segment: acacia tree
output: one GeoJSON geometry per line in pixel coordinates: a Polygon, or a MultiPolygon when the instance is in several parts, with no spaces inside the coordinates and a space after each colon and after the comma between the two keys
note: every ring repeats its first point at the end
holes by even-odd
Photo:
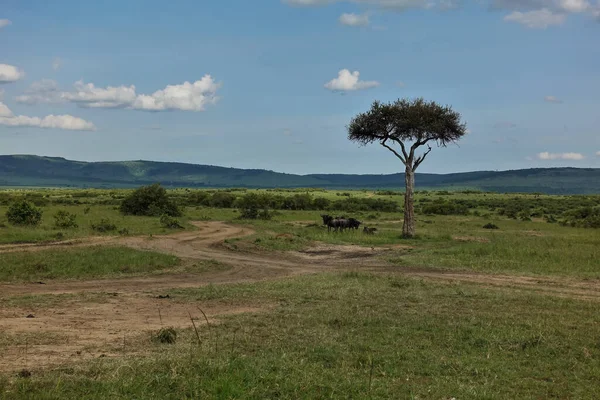
{"type": "Polygon", "coordinates": [[[432,150],[430,144],[435,143],[440,147],[445,147],[450,143],[457,142],[466,132],[466,124],[462,123],[460,114],[452,110],[451,106],[442,106],[434,102],[428,102],[420,98],[412,100],[400,99],[392,103],[384,104],[378,101],[373,102],[370,110],[353,118],[347,127],[349,140],[365,145],[377,142],[392,152],[405,166],[405,181],[406,187],[404,207],[403,237],[413,237],[415,233],[414,202],[414,173],[432,150]],[[427,149],[419,155],[416,154],[419,148],[427,144],[427,149]]]}

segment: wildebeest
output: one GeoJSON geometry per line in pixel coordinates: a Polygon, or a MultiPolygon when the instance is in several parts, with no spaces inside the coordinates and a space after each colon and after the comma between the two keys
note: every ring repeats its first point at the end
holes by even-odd
{"type": "Polygon", "coordinates": [[[359,227],[361,223],[361,222],[354,218],[349,218],[348,220],[349,224],[349,228],[357,230],[359,227]]]}
{"type": "Polygon", "coordinates": [[[323,225],[327,225],[329,232],[333,227],[334,231],[349,229],[358,229],[361,223],[361,222],[354,218],[347,218],[344,216],[339,216],[333,217],[327,214],[322,214],[321,216],[323,221],[323,225]]]}
{"type": "Polygon", "coordinates": [[[377,229],[378,228],[364,226],[363,231],[363,233],[368,234],[374,234],[377,229]]]}

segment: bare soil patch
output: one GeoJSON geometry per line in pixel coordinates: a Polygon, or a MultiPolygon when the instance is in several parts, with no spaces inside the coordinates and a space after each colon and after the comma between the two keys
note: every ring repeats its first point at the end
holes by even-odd
{"type": "MultiPolygon", "coordinates": [[[[8,345],[4,348],[0,348],[0,371],[10,371],[22,369],[37,369],[106,356],[118,355],[122,356],[140,352],[139,342],[147,340],[150,345],[150,333],[158,330],[163,327],[186,328],[191,327],[190,313],[197,326],[207,323],[195,304],[180,303],[173,299],[136,293],[132,295],[120,293],[113,297],[106,298],[104,302],[79,304],[75,301],[55,307],[33,309],[29,307],[16,307],[0,310],[0,336],[18,338],[22,336],[39,336],[41,344],[32,343],[24,344],[22,339],[18,345],[8,345]],[[48,342],[44,343],[43,337],[49,337],[48,342]]],[[[223,315],[251,312],[258,312],[270,306],[264,305],[203,303],[202,308],[211,323],[215,323],[223,315]]]]}

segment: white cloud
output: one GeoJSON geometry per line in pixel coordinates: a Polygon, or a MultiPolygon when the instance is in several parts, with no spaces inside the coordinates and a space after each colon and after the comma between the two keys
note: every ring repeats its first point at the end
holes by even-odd
{"type": "Polygon", "coordinates": [[[12,112],[4,103],[0,102],[0,117],[3,118],[8,118],[13,117],[13,113],[12,112]]]}
{"type": "Polygon", "coordinates": [[[561,100],[554,96],[545,96],[544,99],[546,102],[555,103],[562,103],[562,100],[561,100]]]}
{"type": "Polygon", "coordinates": [[[0,29],[5,27],[11,25],[12,22],[10,20],[6,19],[0,19],[0,29]]]}
{"type": "Polygon", "coordinates": [[[537,154],[537,158],[541,160],[572,160],[577,161],[582,160],[586,157],[580,153],[569,152],[565,153],[556,153],[542,152],[537,154]]]}
{"type": "Polygon", "coordinates": [[[401,11],[418,8],[426,9],[438,7],[443,9],[447,9],[449,4],[454,3],[452,0],[441,0],[437,1],[431,0],[282,0],[283,3],[294,6],[321,6],[339,3],[351,3],[360,5],[371,6],[386,9],[401,11]]]}
{"type": "Polygon", "coordinates": [[[525,26],[531,29],[545,29],[550,26],[563,24],[566,19],[566,14],[555,13],[545,8],[544,9],[524,12],[519,11],[515,11],[505,16],[504,20],[508,22],[515,22],[525,26]]]}
{"type": "Polygon", "coordinates": [[[64,92],[60,95],[65,99],[85,107],[116,108],[129,106],[136,100],[135,86],[132,85],[128,87],[124,86],[115,87],[109,86],[106,88],[98,88],[92,83],[85,84],[81,79],[74,84],[74,91],[70,92],[64,92]]]}
{"type": "Polygon", "coordinates": [[[369,18],[370,17],[366,14],[343,13],[339,18],[339,22],[344,25],[356,27],[363,26],[368,26],[370,23],[369,18]]]}
{"type": "Polygon", "coordinates": [[[205,75],[202,79],[192,83],[186,81],[182,84],[178,85],[168,85],[165,89],[154,92],[152,95],[139,95],[133,105],[133,108],[141,110],[154,110],[152,111],[167,110],[204,111],[206,105],[215,104],[218,100],[216,93],[221,85],[215,82],[210,75],[205,75]]]}
{"type": "Polygon", "coordinates": [[[14,99],[18,102],[31,105],[34,104],[45,103],[47,104],[64,102],[63,94],[59,89],[59,87],[56,81],[49,79],[43,79],[40,81],[33,82],[23,95],[18,96],[14,99]]]}
{"type": "Polygon", "coordinates": [[[590,3],[586,0],[558,0],[557,2],[559,7],[568,12],[573,13],[580,13],[585,11],[590,8],[590,3]]]}
{"type": "Polygon", "coordinates": [[[50,128],[70,130],[94,130],[96,129],[93,123],[84,120],[80,118],[69,115],[49,115],[42,118],[38,117],[32,117],[20,115],[14,115],[10,109],[3,103],[0,103],[0,125],[4,125],[14,127],[29,127],[50,128]]]}
{"type": "MultiPolygon", "coordinates": [[[[600,1],[596,0],[477,0],[476,3],[483,6],[491,5],[493,9],[510,11],[511,13],[505,16],[504,20],[508,22],[516,22],[533,29],[540,29],[563,24],[569,14],[581,14],[600,19],[600,1]]],[[[461,0],[280,0],[284,3],[294,6],[323,6],[341,3],[348,3],[366,7],[381,9],[385,11],[403,11],[411,9],[436,10],[446,11],[460,8],[461,0]]]]}
{"type": "Polygon", "coordinates": [[[62,65],[62,61],[59,57],[55,57],[52,63],[52,67],[54,71],[58,71],[61,67],[62,65]]]}
{"type": "Polygon", "coordinates": [[[600,151],[597,151],[596,153],[597,154],[595,155],[600,157],[600,151]]]}
{"type": "Polygon", "coordinates": [[[73,91],[61,92],[57,95],[52,93],[50,97],[43,95],[39,98],[32,95],[19,96],[18,100],[31,103],[35,100],[43,100],[38,102],[49,102],[47,100],[57,101],[66,100],[87,108],[123,108],[150,111],[180,110],[187,111],[204,111],[207,105],[214,104],[220,99],[215,94],[222,84],[216,83],[210,75],[206,75],[201,79],[193,83],[187,82],[177,85],[170,85],[151,94],[137,94],[135,86],[109,86],[105,88],[97,87],[92,83],[76,82],[73,91]]]}
{"type": "Polygon", "coordinates": [[[348,69],[343,69],[338,72],[338,77],[333,79],[325,84],[324,87],[330,90],[335,91],[351,91],[362,90],[372,88],[379,86],[379,82],[375,81],[360,81],[360,75],[359,71],[350,72],[348,69]]]}
{"type": "Polygon", "coordinates": [[[25,75],[23,71],[14,66],[6,64],[0,64],[0,84],[5,83],[14,82],[24,77],[25,75]]]}

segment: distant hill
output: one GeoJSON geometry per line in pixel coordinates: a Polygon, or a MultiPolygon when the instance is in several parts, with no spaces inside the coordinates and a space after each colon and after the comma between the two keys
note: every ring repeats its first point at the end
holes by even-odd
{"type": "MultiPolygon", "coordinates": [[[[104,162],[84,162],[68,160],[63,158],[28,155],[0,155],[0,186],[45,187],[84,187],[107,188],[133,187],[158,182],[168,187],[213,188],[241,187],[252,188],[295,188],[306,187],[336,189],[398,189],[404,187],[404,174],[372,175],[319,174],[297,175],[257,169],[241,169],[181,163],[144,161],[104,162]]],[[[600,169],[562,168],[539,168],[496,172],[491,171],[445,174],[416,174],[416,189],[470,189],[500,192],[538,192],[552,194],[600,194],[600,169]]]]}

